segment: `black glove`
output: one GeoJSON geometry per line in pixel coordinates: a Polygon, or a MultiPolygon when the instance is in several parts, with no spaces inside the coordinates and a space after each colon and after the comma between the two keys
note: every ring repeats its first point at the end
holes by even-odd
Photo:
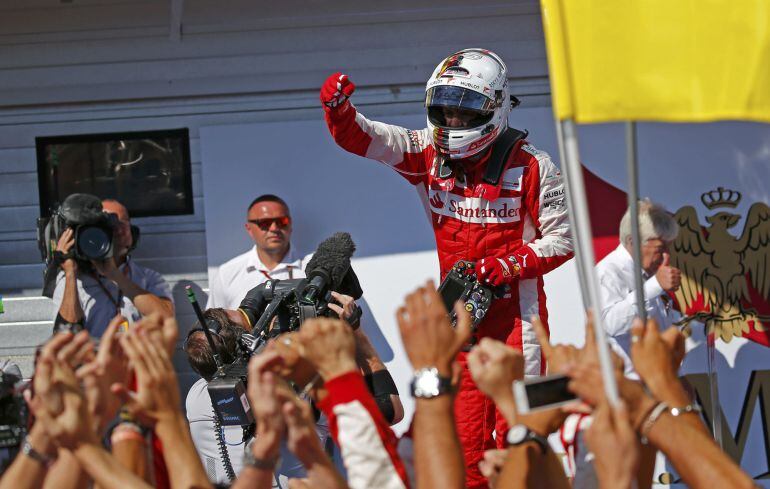
{"type": "Polygon", "coordinates": [[[249,321],[249,328],[253,327],[258,321],[262,315],[267,304],[267,302],[264,296],[265,290],[265,283],[262,283],[249,291],[240,304],[239,309],[249,321]]]}

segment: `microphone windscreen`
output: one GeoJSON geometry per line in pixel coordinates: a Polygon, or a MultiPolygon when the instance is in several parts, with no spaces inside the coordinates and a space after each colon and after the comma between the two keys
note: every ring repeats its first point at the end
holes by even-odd
{"type": "Polygon", "coordinates": [[[328,238],[319,245],[317,251],[308,263],[305,270],[307,276],[311,278],[316,270],[322,270],[331,276],[331,286],[333,291],[341,284],[350,267],[350,260],[355,250],[355,245],[349,233],[339,232],[328,238]]]}

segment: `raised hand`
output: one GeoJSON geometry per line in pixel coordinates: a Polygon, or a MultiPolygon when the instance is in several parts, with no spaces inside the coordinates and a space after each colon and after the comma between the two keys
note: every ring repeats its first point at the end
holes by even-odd
{"type": "Polygon", "coordinates": [[[115,383],[127,384],[129,380],[128,358],[125,354],[119,342],[119,328],[126,319],[118,314],[109,324],[99,343],[99,350],[96,356],[92,361],[81,366],[76,372],[78,379],[82,381],[91,415],[101,430],[102,426],[114,417],[121,405],[119,398],[111,393],[110,388],[115,383]]]}
{"type": "Polygon", "coordinates": [[[36,394],[29,404],[33,413],[55,444],[63,448],[73,450],[83,444],[98,444],[99,439],[93,427],[93,422],[88,407],[88,403],[81,389],[71,363],[77,362],[78,349],[76,339],[66,333],[52,340],[49,351],[38,359],[36,394]],[[58,349],[58,354],[54,355],[49,354],[58,349]],[[45,376],[47,381],[40,381],[45,376]]]}
{"type": "Polygon", "coordinates": [[[305,321],[302,325],[300,331],[296,338],[300,344],[299,350],[301,355],[313,364],[323,379],[327,381],[339,375],[352,371],[359,371],[355,359],[355,342],[352,331],[348,324],[341,320],[322,318],[315,318],[305,321]]]}
{"type": "Polygon", "coordinates": [[[179,331],[177,321],[172,317],[164,317],[158,313],[154,313],[144,317],[132,327],[139,333],[147,335],[154,344],[163,346],[169,358],[173,355],[178,337],[179,331]]]}
{"type": "MultiPolygon", "coordinates": [[[[61,235],[57,243],[56,250],[64,255],[68,255],[71,251],[74,245],[74,232],[71,228],[67,228],[61,235]]],[[[64,260],[61,265],[62,269],[65,273],[69,273],[77,271],[77,263],[73,257],[70,256],[64,260]]]]}
{"type": "Polygon", "coordinates": [[[459,302],[455,304],[454,309],[457,315],[457,328],[453,328],[443,302],[432,281],[428,281],[425,286],[406,296],[405,304],[397,310],[397,320],[406,352],[415,370],[436,367],[442,376],[451,376],[452,366],[455,357],[471,335],[471,319],[467,311],[459,302]]]}
{"type": "Polygon", "coordinates": [[[161,345],[157,345],[148,335],[134,331],[123,336],[120,341],[122,347],[125,352],[136,375],[137,387],[136,393],[130,392],[125,384],[116,384],[112,385],[112,391],[121,398],[129,412],[144,425],[153,426],[158,422],[173,420],[179,415],[180,395],[175,372],[169,356],[161,345]]]}
{"type": "Polygon", "coordinates": [[[625,405],[622,401],[617,407],[611,407],[607,402],[602,402],[593,413],[593,421],[585,436],[589,448],[594,455],[594,465],[601,487],[631,488],[639,468],[640,458],[640,453],[637,435],[631,424],[625,405]]]}
{"type": "Polygon", "coordinates": [[[677,291],[681,284],[681,272],[678,268],[670,266],[670,255],[667,253],[663,253],[663,260],[655,275],[660,285],[665,291],[670,292],[677,291]]]}
{"type": "Polygon", "coordinates": [[[357,329],[360,323],[361,313],[361,308],[356,304],[354,299],[351,296],[332,291],[330,295],[340,304],[329,303],[328,307],[337,314],[339,318],[347,322],[355,329],[357,329]]]}
{"type": "Polygon", "coordinates": [[[335,109],[343,106],[355,90],[355,84],[349,80],[348,76],[341,73],[337,72],[327,78],[320,91],[320,99],[323,105],[330,109],[335,109]]]}
{"type": "Polygon", "coordinates": [[[503,399],[512,398],[512,384],[514,380],[521,380],[524,376],[524,359],[521,352],[510,347],[501,342],[488,338],[482,338],[479,344],[473,347],[467,357],[467,362],[472,378],[481,391],[492,399],[496,404],[500,403],[503,399]]]}
{"type": "MultiPolygon", "coordinates": [[[[538,317],[532,317],[531,321],[547,364],[548,373],[554,374],[559,373],[563,373],[578,362],[583,354],[580,349],[572,345],[552,345],[544,325],[538,317]]],[[[589,317],[590,324],[587,328],[591,327],[590,337],[593,338],[592,322],[589,317]]],[[[588,343],[588,334],[586,340],[588,343]]]]}

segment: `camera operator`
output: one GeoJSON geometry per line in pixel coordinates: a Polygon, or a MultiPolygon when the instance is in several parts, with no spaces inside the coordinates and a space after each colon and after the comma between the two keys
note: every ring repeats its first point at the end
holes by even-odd
{"type": "Polygon", "coordinates": [[[245,226],[246,231],[255,244],[253,248],[223,264],[212,278],[207,306],[234,309],[238,307],[246,292],[270,279],[281,280],[304,277],[304,269],[311,255],[299,259],[291,251],[292,222],[289,208],[285,201],[276,195],[264,194],[254,199],[248,207],[245,226]]]}
{"type": "Polygon", "coordinates": [[[159,273],[139,265],[130,259],[129,253],[134,244],[128,211],[125,206],[115,200],[105,198],[102,202],[103,212],[116,215],[117,224],[113,231],[114,256],[103,261],[90,261],[90,267],[81,264],[69,254],[74,245],[74,230],[69,228],[64,231],[58,241],[56,250],[66,257],[61,263],[61,270],[58,274],[53,299],[57,307],[54,330],[65,328],[86,329],[93,337],[100,337],[113,317],[120,314],[132,323],[149,314],[158,313],[165,317],[174,316],[174,306],[170,287],[159,273]],[[87,271],[83,268],[93,268],[87,271]]]}
{"type": "MultiPolygon", "coordinates": [[[[203,377],[190,388],[185,401],[187,416],[193,441],[210,480],[216,483],[229,483],[225,458],[217,436],[217,426],[210,396],[208,392],[208,383],[212,380],[217,369],[211,349],[199,324],[197,323],[189,333],[183,347],[188,356],[188,360],[194,371],[203,377]]],[[[213,334],[216,352],[224,363],[230,363],[237,358],[237,337],[246,331],[240,323],[240,312],[214,308],[204,311],[205,324],[213,334]]],[[[243,429],[239,426],[225,426],[221,428],[228,460],[235,475],[239,474],[243,466],[243,458],[245,447],[243,440],[243,429]]],[[[305,471],[300,463],[283,444],[281,450],[281,463],[275,469],[274,487],[288,487],[288,478],[305,477],[305,471]]],[[[326,443],[329,433],[328,425],[324,419],[317,419],[316,430],[322,445],[326,443]]]]}
{"type": "MultiPolygon", "coordinates": [[[[199,323],[188,334],[183,347],[192,368],[203,377],[191,387],[186,399],[186,409],[192,437],[211,481],[224,483],[228,481],[223,458],[216,435],[213,408],[207,388],[216,371],[216,365],[211,350],[199,323]]],[[[356,361],[364,376],[365,382],[376,401],[378,407],[388,422],[393,424],[403,419],[403,408],[395,387],[389,389],[383,385],[394,383],[362,329],[356,326],[354,334],[356,346],[356,361]]],[[[217,352],[224,363],[232,362],[237,356],[237,337],[248,329],[243,326],[241,314],[235,310],[207,309],[203,314],[209,329],[212,333],[217,352]]],[[[295,332],[281,335],[267,345],[266,349],[278,351],[283,360],[282,376],[301,388],[316,381],[317,375],[313,367],[297,350],[298,342],[294,341],[295,332]]],[[[281,463],[276,467],[274,487],[287,487],[288,478],[305,477],[305,469],[283,443],[281,449],[281,463]]],[[[238,474],[243,466],[244,446],[242,429],[237,426],[225,426],[222,431],[234,474],[238,474]]],[[[354,316],[357,306],[351,297],[333,292],[333,297],[339,304],[329,304],[330,308],[344,319],[354,316]]],[[[329,436],[329,427],[325,416],[317,413],[316,430],[323,446],[329,436]]]]}

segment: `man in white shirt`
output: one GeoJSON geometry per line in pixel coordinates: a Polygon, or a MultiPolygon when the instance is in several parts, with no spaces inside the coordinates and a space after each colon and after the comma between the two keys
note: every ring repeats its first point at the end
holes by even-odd
{"type": "MultiPolygon", "coordinates": [[[[672,299],[667,293],[677,291],[681,282],[681,270],[669,265],[668,247],[678,234],[678,225],[671,215],[662,207],[646,199],[640,202],[639,213],[640,238],[642,242],[641,251],[641,265],[644,282],[645,307],[648,318],[655,319],[662,331],[667,328],[681,317],[673,307],[672,299]]],[[[621,221],[619,233],[620,243],[618,247],[598,263],[596,268],[599,280],[602,297],[602,317],[604,326],[608,334],[613,337],[622,350],[615,349],[617,353],[625,355],[626,374],[633,372],[630,360],[630,328],[637,311],[634,274],[635,266],[632,256],[633,245],[631,235],[630,213],[627,209],[621,221]]]]}
{"type": "Polygon", "coordinates": [[[269,279],[281,280],[297,278],[304,278],[304,268],[311,255],[308,255],[301,259],[293,255],[290,244],[292,224],[289,208],[285,201],[279,197],[271,194],[265,194],[254,199],[248,208],[245,229],[256,245],[253,248],[223,264],[214,275],[210,284],[207,308],[237,309],[241,301],[248,291],[269,279]]]}

